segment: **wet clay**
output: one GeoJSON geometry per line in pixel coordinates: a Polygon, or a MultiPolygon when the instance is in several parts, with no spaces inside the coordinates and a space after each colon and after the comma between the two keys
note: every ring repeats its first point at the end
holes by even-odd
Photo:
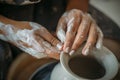
{"type": "Polygon", "coordinates": [[[69,65],[69,66],[72,72],[81,77],[91,79],[95,79],[103,77],[105,73],[105,69],[104,68],[95,58],[88,56],[77,56],[75,57],[71,59],[70,58],[69,65]]]}

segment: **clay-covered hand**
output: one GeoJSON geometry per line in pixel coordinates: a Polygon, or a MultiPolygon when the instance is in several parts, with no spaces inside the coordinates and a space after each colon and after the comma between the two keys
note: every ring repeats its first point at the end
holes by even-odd
{"type": "Polygon", "coordinates": [[[103,34],[99,27],[97,25],[93,18],[89,15],[91,14],[83,13],[82,11],[75,9],[68,11],[64,13],[62,17],[60,19],[58,23],[57,29],[56,33],[58,38],[60,39],[63,44],[64,42],[64,45],[62,49],[63,51],[67,53],[72,54],[82,45],[82,42],[83,44],[85,40],[86,42],[86,43],[82,51],[83,56],[84,55],[87,55],[94,46],[96,46],[96,48],[100,49],[102,45],[103,34]]]}
{"type": "Polygon", "coordinates": [[[46,57],[47,56],[54,58],[59,59],[59,54],[60,52],[58,48],[60,48],[61,44],[59,40],[58,40],[49,33],[45,28],[38,24],[33,22],[21,22],[16,24],[16,26],[14,25],[9,24],[5,24],[1,22],[0,23],[0,39],[1,39],[5,41],[9,42],[13,44],[22,50],[32,55],[32,56],[36,56],[34,57],[38,58],[42,57],[42,53],[44,57],[46,53],[46,57]]]}

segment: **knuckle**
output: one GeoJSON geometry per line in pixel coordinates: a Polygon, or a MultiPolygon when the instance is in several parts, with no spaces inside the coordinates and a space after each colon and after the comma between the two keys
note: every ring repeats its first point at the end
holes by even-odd
{"type": "Polygon", "coordinates": [[[42,30],[46,30],[47,29],[43,27],[39,28],[42,30]]]}
{"type": "Polygon", "coordinates": [[[59,41],[54,38],[52,38],[50,42],[54,45],[57,45],[58,42],[59,41]]]}
{"type": "Polygon", "coordinates": [[[72,9],[71,11],[75,13],[82,13],[82,11],[77,9],[72,9]]]}
{"type": "Polygon", "coordinates": [[[46,28],[44,27],[40,27],[39,31],[40,29],[40,33],[43,33],[48,32],[46,28]]]}
{"type": "Polygon", "coordinates": [[[52,38],[51,41],[51,43],[54,43],[55,42],[55,38],[52,38]]]}
{"type": "Polygon", "coordinates": [[[89,42],[86,44],[88,48],[90,48],[94,46],[94,42],[89,42]]]}
{"type": "Polygon", "coordinates": [[[79,40],[84,39],[85,39],[86,36],[83,34],[82,33],[79,37],[79,40]]]}
{"type": "Polygon", "coordinates": [[[89,20],[91,20],[92,23],[96,24],[96,23],[95,19],[90,15],[92,14],[87,13],[86,16],[87,16],[89,20]]]}
{"type": "Polygon", "coordinates": [[[74,9],[69,12],[72,14],[74,14],[72,15],[77,17],[82,15],[83,13],[83,12],[77,9],[74,9]]]}

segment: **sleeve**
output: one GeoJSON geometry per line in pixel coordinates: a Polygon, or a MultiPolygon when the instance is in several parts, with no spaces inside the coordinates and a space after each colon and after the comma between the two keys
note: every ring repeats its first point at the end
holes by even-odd
{"type": "Polygon", "coordinates": [[[41,1],[42,0],[0,0],[0,3],[3,3],[15,5],[24,5],[37,3],[41,1]]]}

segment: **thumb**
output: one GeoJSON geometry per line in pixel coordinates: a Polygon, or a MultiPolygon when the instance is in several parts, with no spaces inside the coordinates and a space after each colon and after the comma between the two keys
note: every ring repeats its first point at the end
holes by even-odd
{"type": "Polygon", "coordinates": [[[60,59],[60,50],[59,52],[56,48],[52,47],[49,49],[45,49],[45,54],[46,52],[47,56],[58,60],[60,59]]]}

